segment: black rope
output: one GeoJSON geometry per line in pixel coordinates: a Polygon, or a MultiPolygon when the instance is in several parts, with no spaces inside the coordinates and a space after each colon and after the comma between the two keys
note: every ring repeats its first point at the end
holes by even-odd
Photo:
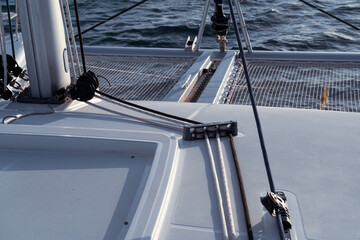
{"type": "Polygon", "coordinates": [[[270,188],[272,192],[275,192],[275,187],[272,176],[270,167],[267,153],[264,139],[260,120],[257,109],[252,89],[252,87],[248,71],[244,51],[243,51],[237,24],[235,18],[235,17],[232,6],[231,0],[228,0],[230,8],[231,15],[232,15],[235,32],[241,57],[248,90],[250,99],[252,106],[253,112],[255,119],[259,137],[264,160],[266,166],[270,188]]]}
{"type": "Polygon", "coordinates": [[[78,0],[74,0],[75,13],[76,17],[77,26],[79,39],[81,52],[83,67],[84,75],[87,71],[86,72],[86,67],[85,56],[83,46],[83,41],[81,31],[79,16],[77,1],[78,0]]]}
{"type": "Polygon", "coordinates": [[[10,36],[11,34],[10,39],[11,39],[12,55],[15,60],[16,59],[15,56],[15,50],[14,46],[13,33],[11,21],[10,10],[9,0],[6,0],[7,7],[8,19],[9,24],[10,36]]]}
{"type": "MultiPolygon", "coordinates": [[[[136,7],[144,3],[149,0],[144,0],[140,2],[135,4],[132,6],[110,17],[105,20],[102,21],[87,29],[82,32],[82,34],[83,34],[89,31],[94,29],[99,26],[106,23],[107,22],[121,15],[122,14],[123,14],[136,7]]],[[[74,37],[80,37],[80,34],[79,34],[74,37]]]]}
{"type": "Polygon", "coordinates": [[[360,28],[340,18],[324,10],[319,7],[312,4],[304,0],[298,0],[301,2],[327,15],[353,28],[357,30],[360,30],[360,28]]]}
{"type": "Polygon", "coordinates": [[[142,110],[156,114],[162,116],[173,119],[185,122],[192,124],[201,124],[201,122],[195,121],[190,119],[184,118],[177,116],[169,114],[159,111],[149,108],[133,103],[110,95],[98,90],[96,90],[96,94],[97,93],[115,101],[119,102],[123,104],[137,108],[142,110]]]}
{"type": "MultiPolygon", "coordinates": [[[[228,0],[229,8],[230,8],[231,16],[233,20],[234,28],[239,49],[243,65],[243,68],[247,84],[250,99],[257,128],[259,138],[263,156],[265,166],[267,174],[271,192],[276,192],[275,187],[269,162],[266,148],[261,125],[260,119],[258,113],[257,108],[252,89],[252,87],[248,71],[247,66],[245,55],[242,46],[238,27],[234,13],[232,4],[231,0],[228,0]]],[[[277,220],[279,229],[280,239],[285,240],[285,235],[282,223],[280,214],[277,212],[277,220]]]]}

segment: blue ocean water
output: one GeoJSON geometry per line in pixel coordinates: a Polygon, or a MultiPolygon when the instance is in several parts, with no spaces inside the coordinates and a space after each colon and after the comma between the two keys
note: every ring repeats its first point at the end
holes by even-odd
{"type": "MultiPolygon", "coordinates": [[[[261,50],[324,51],[360,51],[360,32],[333,19],[320,12],[313,9],[297,0],[242,0],[241,3],[253,48],[261,50]]],[[[114,19],[92,31],[84,34],[85,45],[140,47],[183,48],[188,36],[196,36],[205,4],[204,0],[151,0],[134,9],[114,19]]],[[[78,0],[82,29],[85,29],[115,14],[140,1],[141,0],[78,0]]],[[[307,0],[310,2],[360,28],[360,0],[307,0]]],[[[201,48],[217,48],[216,35],[210,28],[210,17],[213,11],[211,6],[201,48]]],[[[236,39],[232,28],[228,36],[228,48],[236,49],[236,39]]]]}

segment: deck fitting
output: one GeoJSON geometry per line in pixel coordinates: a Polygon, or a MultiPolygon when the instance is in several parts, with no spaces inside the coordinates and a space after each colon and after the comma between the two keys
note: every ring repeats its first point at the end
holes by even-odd
{"type": "Polygon", "coordinates": [[[189,125],[185,125],[183,129],[183,140],[188,141],[196,140],[205,139],[205,134],[207,134],[209,138],[214,138],[216,137],[216,133],[219,132],[221,138],[222,137],[229,136],[230,133],[234,136],[238,135],[237,134],[237,122],[231,121],[227,121],[223,122],[219,122],[202,124],[189,125]]]}

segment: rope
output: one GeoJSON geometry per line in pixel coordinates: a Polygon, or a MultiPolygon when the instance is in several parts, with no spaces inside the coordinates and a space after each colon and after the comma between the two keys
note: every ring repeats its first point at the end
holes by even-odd
{"type": "Polygon", "coordinates": [[[37,112],[20,115],[13,115],[5,116],[2,120],[2,124],[10,124],[14,122],[15,121],[22,119],[26,117],[40,115],[47,115],[55,113],[55,109],[49,105],[48,106],[51,111],[47,112],[37,112]]]}
{"type": "Polygon", "coordinates": [[[216,132],[216,137],[218,149],[219,162],[220,170],[221,184],[223,191],[224,202],[225,216],[227,223],[229,238],[230,239],[236,239],[235,230],[232,213],[231,206],[229,191],[229,187],[228,187],[226,171],[223,155],[223,151],[221,145],[220,135],[219,132],[216,132]]]}
{"type": "Polygon", "coordinates": [[[215,186],[216,193],[218,201],[218,209],[220,217],[222,229],[223,231],[223,239],[228,239],[228,233],[226,221],[223,207],[223,203],[220,186],[219,187],[219,183],[214,157],[212,151],[211,145],[208,136],[208,134],[205,134],[205,138],[208,151],[211,169],[212,176],[213,178],[213,182],[215,186]]]}
{"type": "Polygon", "coordinates": [[[236,169],[241,195],[245,217],[246,225],[247,229],[248,237],[249,240],[254,240],[252,228],[249,211],[247,201],[245,189],[241,171],[237,154],[234,142],[234,139],[231,133],[230,134],[229,136],[233,158],[236,169]]]}
{"type": "MultiPolygon", "coordinates": [[[[237,23],[235,20],[235,17],[231,0],[228,0],[229,7],[231,14],[232,19],[234,19],[233,23],[237,41],[240,52],[241,60],[242,58],[243,67],[250,99],[257,128],[260,144],[263,156],[265,166],[267,174],[271,192],[275,192],[275,187],[274,183],[267,153],[266,147],[259,115],[258,114],[257,108],[252,89],[252,86],[249,75],[245,56],[240,37],[240,35],[237,23]]],[[[281,220],[280,214],[277,214],[277,220],[279,229],[280,239],[285,240],[285,235],[281,220]]]]}
{"type": "MultiPolygon", "coordinates": [[[[102,107],[98,105],[94,104],[90,102],[86,102],[87,104],[100,109],[104,111],[110,112],[110,113],[121,116],[125,116],[129,118],[130,119],[132,119],[142,123],[147,123],[157,126],[181,132],[183,129],[183,125],[179,124],[174,125],[173,123],[167,123],[149,119],[147,119],[143,117],[138,117],[130,114],[126,114],[122,112],[117,112],[119,111],[109,109],[105,107],[102,107]]],[[[102,100],[109,101],[105,99],[104,99],[102,100]]],[[[135,109],[130,109],[133,110],[135,109]]]]}
{"type": "Polygon", "coordinates": [[[84,53],[83,42],[81,29],[79,17],[79,13],[78,9],[77,0],[74,0],[74,4],[75,10],[76,19],[78,31],[78,33],[80,45],[82,59],[84,75],[87,72],[86,69],[85,55],[84,53]]]}
{"type": "Polygon", "coordinates": [[[138,109],[151,113],[153,113],[159,116],[161,116],[172,119],[177,121],[184,122],[192,124],[201,124],[200,122],[189,119],[184,118],[177,116],[169,114],[159,111],[149,108],[130,102],[115,97],[105,93],[98,90],[96,90],[96,94],[97,93],[110,99],[121,103],[138,109]]]}
{"type": "Polygon", "coordinates": [[[324,10],[319,7],[312,4],[304,0],[298,0],[301,2],[327,15],[353,28],[357,30],[360,30],[360,28],[340,18],[324,10]]]}
{"type": "MultiPolygon", "coordinates": [[[[149,0],[144,0],[140,2],[135,4],[132,6],[110,17],[105,20],[102,21],[97,24],[96,24],[93,26],[83,31],[81,34],[84,34],[89,31],[94,29],[99,26],[104,24],[109,21],[121,15],[122,14],[123,14],[136,7],[148,1],[149,0]]],[[[79,34],[74,37],[80,37],[80,31],[79,34]]]]}
{"type": "MultiPolygon", "coordinates": [[[[130,109],[131,111],[135,111],[140,113],[143,114],[159,119],[167,121],[172,123],[173,125],[174,123],[178,125],[182,128],[184,127],[184,122],[175,120],[173,119],[168,119],[170,118],[160,116],[156,114],[151,113],[147,111],[142,110],[135,107],[130,106],[125,104],[123,104],[116,102],[116,103],[122,107],[124,107],[130,109]]],[[[94,96],[108,102],[114,103],[114,102],[108,99],[101,96],[96,95],[94,96]]]]}

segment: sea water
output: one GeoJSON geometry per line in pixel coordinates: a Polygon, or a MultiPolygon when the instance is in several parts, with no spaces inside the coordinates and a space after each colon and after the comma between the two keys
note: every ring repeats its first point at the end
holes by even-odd
{"type": "MultiPolygon", "coordinates": [[[[241,5],[247,25],[253,48],[257,50],[323,51],[360,51],[360,31],[352,28],[296,0],[241,0],[241,5]]],[[[205,0],[148,0],[147,2],[128,12],[85,34],[84,37],[85,45],[92,45],[138,47],[183,48],[188,36],[193,37],[197,35],[205,3],[205,0]]],[[[81,26],[83,30],[119,12],[140,1],[141,0],[78,0],[81,22],[81,26]]],[[[309,2],[354,25],[360,27],[360,0],[308,0],[309,2]]],[[[211,6],[209,12],[203,40],[201,46],[203,48],[217,48],[216,35],[210,28],[210,18],[213,13],[213,6],[211,6]]],[[[237,48],[236,38],[232,28],[228,36],[228,48],[233,49],[237,48]]],[[[225,11],[229,13],[226,0],[225,11]]]]}

